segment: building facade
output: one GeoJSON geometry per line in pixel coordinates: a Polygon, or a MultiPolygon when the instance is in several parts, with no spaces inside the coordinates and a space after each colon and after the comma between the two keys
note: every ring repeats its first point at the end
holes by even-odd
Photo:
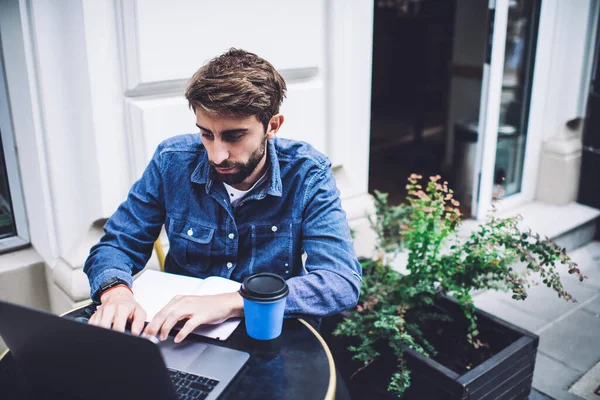
{"type": "MultiPolygon", "coordinates": [[[[101,237],[103,223],[124,199],[131,184],[139,177],[157,144],[166,137],[195,131],[193,115],[182,95],[187,79],[206,61],[233,46],[252,51],[271,61],[287,80],[289,92],[281,110],[287,119],[279,135],[309,142],[331,159],[359,255],[369,256],[374,242],[367,217],[373,207],[368,193],[374,13],[378,0],[239,1],[63,0],[0,0],[0,31],[3,81],[0,86],[2,146],[6,185],[4,203],[12,225],[0,240],[0,298],[61,312],[89,299],[89,285],[81,269],[90,247],[101,237]]],[[[543,0],[535,2],[535,25],[523,26],[514,10],[521,2],[497,0],[481,7],[481,0],[456,0],[452,63],[458,66],[451,82],[446,153],[449,163],[455,155],[454,125],[471,117],[480,134],[473,149],[468,190],[474,216],[482,219],[490,204],[502,141],[498,133],[507,134],[503,105],[510,102],[511,77],[505,66],[518,64],[523,46],[516,31],[529,32],[530,78],[527,100],[517,105],[528,110],[517,115],[528,136],[514,156],[502,161],[521,171],[520,181],[503,203],[504,210],[536,200],[559,204],[576,202],[581,161],[581,128],[566,123],[585,117],[595,44],[598,0],[543,0]]]]}

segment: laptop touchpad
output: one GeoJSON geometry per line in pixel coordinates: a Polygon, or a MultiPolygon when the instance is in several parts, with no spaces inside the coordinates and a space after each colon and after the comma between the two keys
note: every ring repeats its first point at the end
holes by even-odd
{"type": "Polygon", "coordinates": [[[180,343],[174,343],[172,336],[170,336],[165,341],[160,343],[159,346],[167,367],[175,369],[182,369],[184,370],[206,349],[207,345],[202,343],[196,342],[192,340],[185,340],[180,343]]]}

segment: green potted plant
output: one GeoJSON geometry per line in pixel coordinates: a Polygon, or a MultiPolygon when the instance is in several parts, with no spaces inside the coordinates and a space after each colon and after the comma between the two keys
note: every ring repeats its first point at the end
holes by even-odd
{"type": "Polygon", "coordinates": [[[474,393],[498,398],[505,394],[525,398],[529,395],[538,340],[537,336],[475,308],[472,296],[474,290],[497,289],[512,291],[515,301],[527,298],[527,288],[535,284],[528,279],[533,274],[539,276],[543,284],[568,301],[576,301],[563,287],[557,269],[562,266],[581,280],[585,278],[563,250],[548,239],[518,227],[519,217],[499,218],[492,211],[488,220],[466,238],[458,236],[461,214],[451,189],[439,176],[431,177],[424,188],[421,184],[422,176],[414,174],[409,177],[407,205],[389,206],[386,194],[375,192],[376,217],[371,221],[378,238],[375,259],[363,262],[363,282],[360,299],[356,308],[346,313],[333,332],[334,336],[348,338],[344,345],[353,357],[350,363],[337,363],[346,365],[345,377],[348,385],[364,388],[376,381],[375,387],[364,389],[371,393],[380,390],[377,396],[401,397],[409,389],[415,398],[463,398],[474,393]],[[390,265],[400,251],[408,252],[407,275],[398,274],[390,265]],[[382,385],[387,392],[381,392],[382,385]]]}

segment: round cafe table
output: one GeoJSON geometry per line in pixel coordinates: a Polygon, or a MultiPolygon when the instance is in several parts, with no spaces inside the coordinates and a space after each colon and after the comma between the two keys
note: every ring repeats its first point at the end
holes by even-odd
{"type": "MultiPolygon", "coordinates": [[[[334,399],[336,388],[336,370],[330,350],[318,332],[304,319],[291,318],[284,320],[283,331],[280,337],[271,341],[259,341],[252,339],[246,334],[244,320],[226,341],[219,341],[197,336],[190,337],[190,339],[207,342],[247,352],[251,355],[246,365],[219,399],[265,400],[272,399],[321,399],[330,400],[334,399]]],[[[28,384],[19,372],[18,365],[8,349],[0,358],[0,398],[16,400],[28,398],[28,384]]],[[[94,311],[94,305],[88,305],[65,313],[63,317],[85,322],[94,311]]]]}

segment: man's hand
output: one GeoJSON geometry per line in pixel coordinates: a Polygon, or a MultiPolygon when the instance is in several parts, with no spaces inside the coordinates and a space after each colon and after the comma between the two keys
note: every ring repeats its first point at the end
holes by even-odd
{"type": "Polygon", "coordinates": [[[217,324],[231,317],[241,317],[243,314],[243,299],[237,292],[214,295],[198,296],[191,295],[183,296],[176,296],[160,311],[156,315],[146,327],[143,333],[149,335],[156,336],[160,334],[160,340],[164,341],[173,327],[181,320],[188,319],[175,338],[175,343],[179,343],[198,326],[204,324],[217,324]]]}
{"type": "Polygon", "coordinates": [[[139,335],[142,331],[147,314],[143,309],[135,300],[130,290],[124,287],[118,287],[106,292],[101,297],[101,304],[89,320],[89,324],[124,332],[127,321],[132,321],[131,328],[132,334],[139,335]]]}

